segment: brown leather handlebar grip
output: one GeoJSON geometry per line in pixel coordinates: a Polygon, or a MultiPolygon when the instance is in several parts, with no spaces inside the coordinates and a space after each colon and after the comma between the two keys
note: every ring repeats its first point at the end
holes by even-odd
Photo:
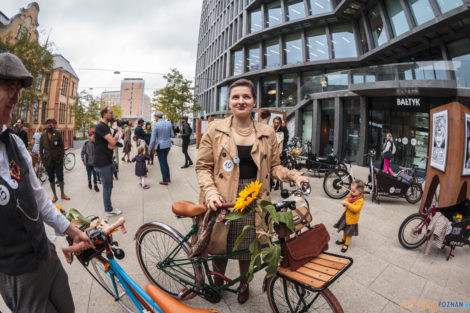
{"type": "Polygon", "coordinates": [[[124,225],[125,221],[124,217],[120,217],[116,222],[111,225],[107,226],[104,230],[103,228],[103,232],[105,236],[109,236],[115,229],[120,228],[123,233],[125,234],[127,231],[124,225]]]}
{"type": "Polygon", "coordinates": [[[217,207],[219,209],[226,209],[233,208],[235,205],[235,203],[223,203],[222,205],[217,207]]]}

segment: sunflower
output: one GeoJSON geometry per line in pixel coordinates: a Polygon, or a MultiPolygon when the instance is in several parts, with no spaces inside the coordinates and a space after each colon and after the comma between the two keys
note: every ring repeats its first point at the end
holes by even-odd
{"type": "Polygon", "coordinates": [[[238,211],[242,212],[256,200],[259,194],[260,189],[262,185],[262,183],[257,182],[259,181],[256,181],[252,182],[248,185],[239,193],[239,197],[236,200],[235,206],[234,207],[234,211],[238,211]]]}

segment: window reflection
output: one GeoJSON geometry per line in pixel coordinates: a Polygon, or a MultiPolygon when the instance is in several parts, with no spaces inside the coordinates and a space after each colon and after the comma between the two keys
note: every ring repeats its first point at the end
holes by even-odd
{"type": "Polygon", "coordinates": [[[321,120],[320,143],[320,155],[325,156],[331,153],[333,147],[334,141],[334,99],[327,99],[321,101],[321,120]]]}
{"type": "Polygon", "coordinates": [[[309,6],[310,4],[309,12],[310,10],[310,15],[315,15],[323,13],[330,12],[331,10],[331,4],[330,0],[309,0],[309,6]]]}
{"type": "Polygon", "coordinates": [[[263,54],[264,54],[264,60],[265,68],[277,67],[280,66],[280,59],[279,52],[280,48],[279,44],[279,40],[275,39],[273,39],[265,42],[263,54]]]}
{"type": "Polygon", "coordinates": [[[297,75],[295,74],[288,74],[282,76],[282,83],[281,102],[281,106],[294,106],[297,102],[297,75]]]}
{"type": "Polygon", "coordinates": [[[291,21],[300,18],[305,17],[305,9],[303,0],[288,0],[286,1],[287,9],[287,21],[291,21]]]}
{"type": "Polygon", "coordinates": [[[243,54],[242,50],[237,50],[239,51],[234,51],[234,53],[232,55],[232,75],[238,75],[243,73],[243,54]]]}
{"type": "Polygon", "coordinates": [[[248,54],[246,60],[246,65],[247,71],[251,71],[260,69],[260,52],[259,45],[255,45],[248,47],[248,54]]]}
{"type": "Polygon", "coordinates": [[[322,73],[318,71],[309,71],[311,72],[306,72],[302,73],[302,82],[301,93],[302,97],[304,97],[312,93],[322,92],[322,83],[321,85],[322,77],[322,73]]]}
{"type": "Polygon", "coordinates": [[[369,51],[370,49],[370,45],[367,38],[365,27],[365,19],[363,18],[362,17],[359,21],[359,27],[361,39],[361,44],[362,52],[365,53],[369,51]]]}
{"type": "Polygon", "coordinates": [[[307,52],[308,56],[307,57],[308,61],[324,60],[329,58],[327,40],[324,28],[308,30],[306,34],[307,38],[307,52]]]}
{"type": "Polygon", "coordinates": [[[305,142],[310,141],[310,143],[312,139],[313,119],[313,109],[311,105],[305,107],[302,111],[302,141],[305,142]]]}
{"type": "Polygon", "coordinates": [[[404,11],[399,1],[393,0],[387,0],[386,3],[387,12],[389,17],[392,28],[393,33],[395,37],[399,36],[405,32],[409,30],[409,28],[404,11]]]}
{"type": "Polygon", "coordinates": [[[441,12],[441,13],[445,13],[459,6],[463,5],[463,4],[462,0],[437,0],[437,3],[441,12]]]}
{"type": "Polygon", "coordinates": [[[274,78],[266,78],[263,82],[262,88],[263,92],[261,107],[276,107],[277,105],[276,97],[277,93],[276,86],[276,79],[274,78]]]}
{"type": "Polygon", "coordinates": [[[354,37],[351,24],[339,24],[331,26],[332,37],[334,58],[339,58],[356,57],[357,55],[354,37]]]}
{"type": "Polygon", "coordinates": [[[267,5],[267,17],[266,19],[267,27],[271,27],[282,23],[282,16],[281,5],[280,1],[276,1],[267,5]]]}
{"type": "Polygon", "coordinates": [[[359,99],[355,98],[351,99],[345,99],[343,107],[343,140],[344,142],[342,159],[347,159],[351,161],[357,162],[358,152],[360,151],[359,144],[360,139],[359,136],[361,119],[360,116],[360,106],[359,99]]]}
{"type": "Polygon", "coordinates": [[[302,62],[302,46],[301,35],[299,34],[293,34],[284,37],[284,48],[285,64],[294,64],[302,62]]]}
{"type": "Polygon", "coordinates": [[[382,19],[380,15],[379,9],[378,6],[376,6],[368,12],[368,17],[370,22],[373,38],[375,45],[375,47],[378,47],[388,41],[387,40],[387,39],[382,19]]]}
{"type": "Polygon", "coordinates": [[[470,87],[470,39],[466,38],[451,43],[447,45],[451,59],[454,61],[454,68],[458,87],[470,87]]]}
{"type": "Polygon", "coordinates": [[[420,25],[434,18],[435,17],[430,3],[429,4],[429,0],[408,0],[416,25],[420,25]]]}
{"type": "Polygon", "coordinates": [[[259,9],[251,12],[250,11],[249,20],[249,25],[250,33],[256,32],[262,30],[262,27],[261,10],[259,9]]]}
{"type": "Polygon", "coordinates": [[[217,111],[227,110],[228,94],[228,87],[226,86],[224,86],[219,88],[218,105],[217,111]]]}

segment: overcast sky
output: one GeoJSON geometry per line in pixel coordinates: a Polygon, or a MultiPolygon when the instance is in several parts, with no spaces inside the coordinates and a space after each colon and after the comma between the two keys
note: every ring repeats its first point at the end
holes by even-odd
{"type": "MultiPolygon", "coordinates": [[[[119,90],[121,80],[126,77],[136,77],[146,79],[146,94],[152,97],[154,89],[163,87],[165,83],[162,75],[135,73],[142,72],[167,73],[171,67],[177,68],[188,78],[194,81],[198,31],[202,0],[58,0],[39,0],[40,11],[38,19],[39,25],[40,39],[43,43],[50,32],[50,40],[54,43],[53,52],[62,54],[71,64],[79,76],[79,92],[84,89],[98,96],[105,90],[119,90]],[[87,68],[120,70],[121,74],[117,75],[112,72],[81,70],[87,68]]],[[[20,8],[27,6],[32,1],[1,0],[0,10],[10,18],[19,12],[20,8]]]]}

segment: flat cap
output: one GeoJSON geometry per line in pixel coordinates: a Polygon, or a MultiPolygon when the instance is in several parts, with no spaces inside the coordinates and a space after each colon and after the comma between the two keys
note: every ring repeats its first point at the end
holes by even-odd
{"type": "Polygon", "coordinates": [[[21,60],[16,56],[10,53],[0,53],[0,79],[5,80],[19,80],[21,83],[23,88],[27,88],[31,86],[33,82],[33,77],[30,73],[25,67],[21,60]]]}
{"type": "Polygon", "coordinates": [[[159,111],[155,112],[154,116],[157,117],[162,118],[163,116],[163,112],[159,111]]]}

